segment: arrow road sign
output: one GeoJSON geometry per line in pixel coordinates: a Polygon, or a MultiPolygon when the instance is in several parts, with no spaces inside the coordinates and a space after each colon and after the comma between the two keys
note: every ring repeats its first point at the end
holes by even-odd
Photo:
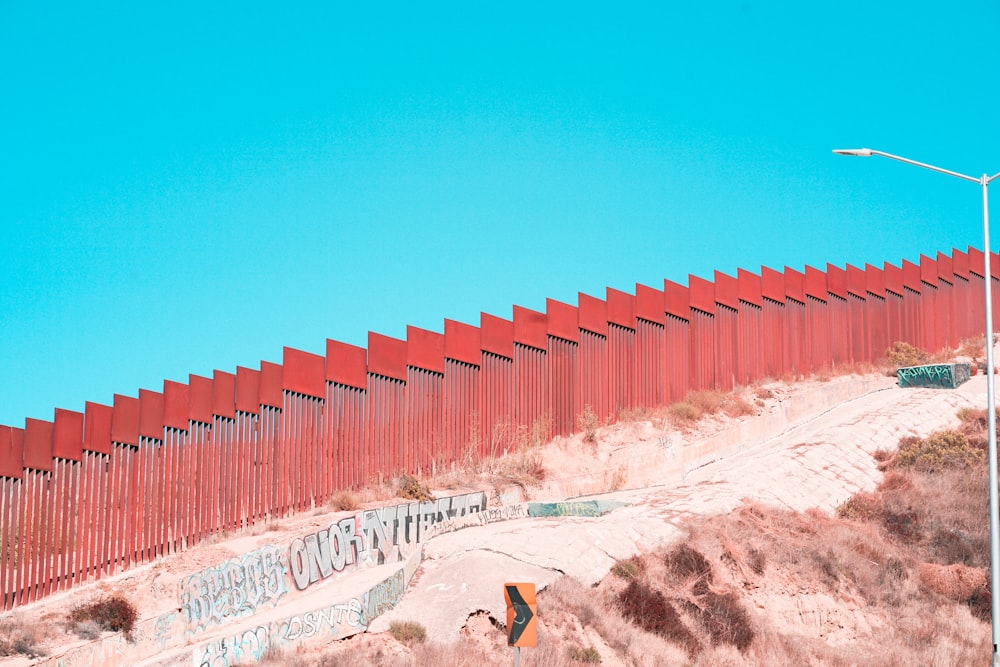
{"type": "Polygon", "coordinates": [[[535,647],[537,643],[536,629],[537,623],[537,611],[535,591],[535,585],[531,583],[506,583],[504,586],[507,610],[508,645],[518,647],[535,647]]]}

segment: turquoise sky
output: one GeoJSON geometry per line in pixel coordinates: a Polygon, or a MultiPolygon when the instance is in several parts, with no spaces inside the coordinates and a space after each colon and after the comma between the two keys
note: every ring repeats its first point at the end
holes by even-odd
{"type": "Polygon", "coordinates": [[[110,404],[115,394],[162,388],[162,381],[280,360],[284,345],[322,354],[327,337],[366,347],[368,331],[404,338],[407,323],[441,332],[444,317],[478,325],[480,311],[510,318],[512,304],[543,310],[546,296],[574,304],[580,291],[603,298],[607,285],[622,290],[735,270],[893,262],[982,244],[980,193],[976,185],[886,160],[836,157],[832,148],[868,146],[976,176],[1000,171],[998,104],[1000,8],[990,2],[794,2],[634,3],[347,3],[31,2],[4,0],[0,13],[0,424],[23,426],[25,417],[52,419],[55,407],[82,411],[87,400],[110,404]]]}

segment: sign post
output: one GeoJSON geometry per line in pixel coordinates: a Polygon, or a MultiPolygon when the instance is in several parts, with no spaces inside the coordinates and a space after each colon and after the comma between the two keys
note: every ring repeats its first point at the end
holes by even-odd
{"type": "Polygon", "coordinates": [[[520,667],[520,647],[535,647],[537,643],[537,611],[535,585],[531,583],[504,583],[504,590],[507,612],[508,645],[514,647],[514,667],[520,667]]]}

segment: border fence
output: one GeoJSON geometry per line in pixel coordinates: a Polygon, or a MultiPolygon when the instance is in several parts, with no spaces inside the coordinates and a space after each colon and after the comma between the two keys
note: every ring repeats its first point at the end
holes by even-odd
{"type": "MultiPolygon", "coordinates": [[[[691,275],[686,286],[667,280],[659,287],[637,284],[634,294],[608,288],[603,299],[580,293],[576,306],[549,299],[543,313],[514,305],[511,320],[483,313],[478,327],[445,319],[442,334],[409,326],[405,341],[369,332],[367,349],[327,339],[324,356],[285,347],[282,362],[188,378],[187,383],[165,380],[161,391],[139,390],[136,397],[115,394],[112,406],[87,402],[83,412],[55,408],[53,421],[26,419],[23,428],[0,425],[0,592],[5,610],[186,548],[205,539],[326,503],[337,491],[360,487],[374,479],[490,456],[502,435],[542,425],[546,436],[571,433],[585,409],[601,420],[614,419],[622,410],[679,402],[692,390],[727,390],[763,379],[802,375],[883,358],[891,342],[903,341],[926,350],[939,350],[984,332],[984,254],[973,248],[895,265],[816,269],[716,272],[711,281],[691,275]]],[[[995,314],[998,310],[1000,255],[990,254],[995,314]]]]}

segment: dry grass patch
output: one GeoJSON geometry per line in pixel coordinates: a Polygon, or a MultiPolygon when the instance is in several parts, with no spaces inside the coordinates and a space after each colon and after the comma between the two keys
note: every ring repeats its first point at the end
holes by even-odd
{"type": "Polygon", "coordinates": [[[426,641],[426,631],[423,625],[417,622],[411,621],[394,621],[390,623],[389,632],[393,638],[402,643],[410,645],[426,641]]]}
{"type": "Polygon", "coordinates": [[[37,624],[27,622],[20,615],[8,614],[0,618],[0,656],[7,656],[24,655],[30,658],[42,657],[48,654],[41,646],[45,638],[41,629],[37,624]]]}

